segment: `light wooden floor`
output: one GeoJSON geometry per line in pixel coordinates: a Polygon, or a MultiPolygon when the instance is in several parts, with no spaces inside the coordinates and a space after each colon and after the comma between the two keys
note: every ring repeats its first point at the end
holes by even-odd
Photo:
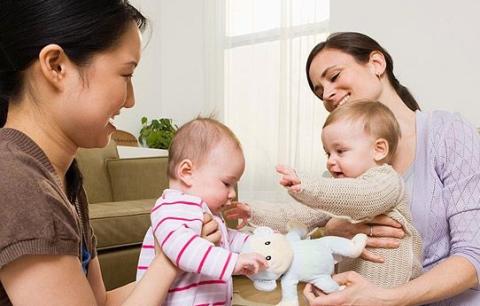
{"type": "MultiPolygon", "coordinates": [[[[264,305],[264,306],[277,304],[281,298],[281,287],[279,282],[277,282],[277,287],[274,291],[270,292],[265,292],[259,291],[255,289],[251,280],[246,277],[242,276],[235,276],[233,279],[234,286],[233,287],[234,296],[233,303],[234,306],[257,306],[264,305]]],[[[299,302],[301,306],[308,306],[308,304],[306,303],[302,293],[305,284],[301,283],[298,287],[299,302]]]]}

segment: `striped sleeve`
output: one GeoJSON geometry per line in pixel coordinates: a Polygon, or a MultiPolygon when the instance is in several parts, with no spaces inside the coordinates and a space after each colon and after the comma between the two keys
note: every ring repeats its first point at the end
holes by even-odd
{"type": "Polygon", "coordinates": [[[248,239],[249,235],[245,233],[240,232],[240,231],[227,228],[230,250],[236,253],[240,253],[243,246],[248,239]]]}
{"type": "Polygon", "coordinates": [[[203,223],[203,216],[202,203],[198,199],[186,196],[173,200],[170,199],[167,201],[160,199],[152,210],[151,217],[152,226],[154,235],[167,257],[178,267],[182,270],[188,272],[199,273],[216,279],[227,280],[231,277],[237,260],[238,255],[219,247],[214,246],[212,243],[200,237],[201,230],[203,223]]]}

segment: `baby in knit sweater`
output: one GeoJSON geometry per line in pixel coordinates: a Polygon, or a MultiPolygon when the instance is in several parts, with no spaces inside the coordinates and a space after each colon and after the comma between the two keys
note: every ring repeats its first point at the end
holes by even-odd
{"type": "Polygon", "coordinates": [[[187,123],[176,132],[169,150],[168,172],[169,187],[157,201],[151,212],[151,225],[144,239],[137,269],[137,280],[141,279],[155,256],[154,239],[156,239],[166,256],[179,268],[185,272],[179,274],[171,286],[164,305],[231,305],[232,295],[232,275],[257,273],[267,267],[267,261],[262,255],[255,253],[239,254],[240,250],[247,239],[248,235],[227,228],[221,216],[221,210],[235,198],[235,185],[244,171],[244,159],[240,143],[231,130],[218,121],[207,118],[198,118],[187,123]],[[223,236],[218,247],[200,237],[204,212],[210,213],[217,222],[223,236]]]}
{"type": "Polygon", "coordinates": [[[297,204],[276,205],[276,215],[272,218],[272,207],[266,204],[250,203],[250,207],[245,205],[239,205],[233,213],[237,216],[251,218],[251,223],[269,226],[277,230],[284,231],[283,225],[291,218],[301,217],[301,221],[309,225],[317,221],[319,214],[346,219],[353,223],[366,222],[383,213],[403,225],[406,234],[397,249],[382,249],[366,248],[370,251],[385,258],[383,263],[375,263],[361,259],[346,259],[339,263],[338,270],[341,272],[353,270],[364,276],[377,285],[387,288],[402,284],[420,275],[422,268],[422,254],[421,237],[413,225],[404,183],[400,175],[388,164],[394,155],[400,135],[400,128],[392,112],[380,102],[358,102],[347,104],[334,110],[327,118],[322,131],[322,142],[328,158],[327,168],[333,178],[321,177],[299,177],[293,169],[279,165],[276,170],[282,175],[280,183],[288,189],[291,196],[304,205],[297,204]]]}

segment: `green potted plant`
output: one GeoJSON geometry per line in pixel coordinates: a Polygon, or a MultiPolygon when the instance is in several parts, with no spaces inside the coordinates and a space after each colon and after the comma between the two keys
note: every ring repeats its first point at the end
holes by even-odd
{"type": "Polygon", "coordinates": [[[142,128],[140,131],[139,140],[142,145],[151,148],[164,149],[168,149],[174,135],[178,127],[173,123],[171,119],[166,118],[154,119],[149,123],[147,117],[141,117],[142,128]]]}

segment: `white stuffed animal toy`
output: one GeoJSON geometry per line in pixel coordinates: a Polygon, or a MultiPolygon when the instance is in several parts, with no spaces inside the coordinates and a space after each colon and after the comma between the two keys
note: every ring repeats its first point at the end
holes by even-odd
{"type": "Polygon", "coordinates": [[[350,240],[342,237],[328,236],[312,240],[308,239],[302,240],[307,235],[307,228],[302,224],[288,224],[289,231],[286,235],[274,232],[270,227],[257,227],[242,248],[242,253],[256,252],[264,255],[269,264],[268,269],[248,277],[254,281],[255,289],[263,291],[273,291],[276,287],[276,280],[281,277],[282,299],[278,305],[298,305],[297,286],[299,281],[312,283],[326,293],[330,293],[339,290],[339,286],[331,277],[334,271],[334,264],[343,257],[356,258],[361,254],[365,247],[367,238],[366,234],[358,234],[350,240]]]}

